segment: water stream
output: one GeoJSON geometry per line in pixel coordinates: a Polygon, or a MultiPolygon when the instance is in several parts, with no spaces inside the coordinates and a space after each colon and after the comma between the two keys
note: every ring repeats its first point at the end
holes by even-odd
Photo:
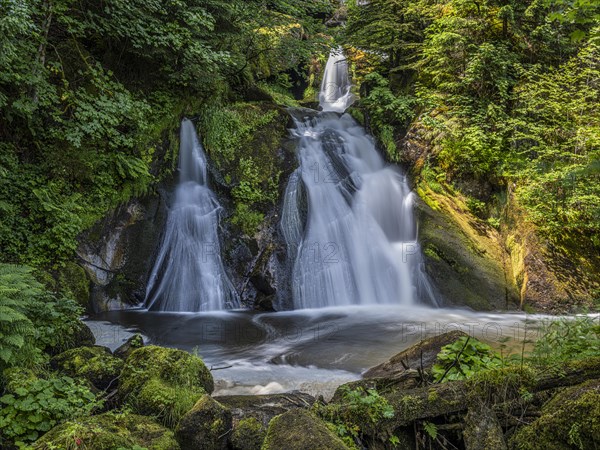
{"type": "Polygon", "coordinates": [[[214,194],[207,184],[207,160],[191,120],[184,119],[181,125],[179,161],[179,182],[175,192],[175,197],[169,211],[166,227],[155,264],[150,276],[146,294],[146,305],[149,310],[164,311],[181,311],[192,312],[220,310],[239,307],[238,296],[223,267],[218,234],[219,215],[221,208],[214,194]]]}

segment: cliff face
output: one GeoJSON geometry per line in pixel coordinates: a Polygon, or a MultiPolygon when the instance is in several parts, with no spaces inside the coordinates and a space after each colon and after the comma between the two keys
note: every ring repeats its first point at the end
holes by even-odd
{"type": "Polygon", "coordinates": [[[511,309],[518,308],[543,312],[557,313],[592,307],[597,300],[600,284],[600,261],[597,255],[590,255],[575,245],[571,248],[556,248],[541,238],[534,225],[528,221],[511,190],[514,186],[508,188],[499,221],[493,224],[476,216],[468,205],[469,199],[463,192],[476,193],[477,197],[491,200],[490,185],[488,181],[460,180],[451,184],[442,179],[440,183],[423,173],[425,166],[439,164],[434,148],[416,123],[399,142],[402,162],[409,168],[415,180],[415,189],[420,199],[417,205],[420,218],[420,234],[428,272],[446,302],[453,305],[464,305],[477,309],[511,309]]]}

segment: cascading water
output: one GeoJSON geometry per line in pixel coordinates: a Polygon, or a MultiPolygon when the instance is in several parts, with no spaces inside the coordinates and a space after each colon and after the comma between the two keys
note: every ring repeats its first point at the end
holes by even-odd
{"type": "Polygon", "coordinates": [[[169,211],[166,227],[160,249],[151,274],[146,293],[146,305],[150,310],[192,312],[221,310],[239,307],[239,301],[235,290],[226,273],[221,259],[218,233],[219,215],[221,208],[214,194],[207,185],[207,160],[191,120],[183,119],[180,133],[179,180],[173,204],[169,211]]]}
{"type": "MultiPolygon", "coordinates": [[[[285,195],[281,226],[293,267],[292,271],[293,301],[295,309],[350,305],[385,304],[437,304],[436,297],[422,268],[422,261],[413,211],[413,195],[403,173],[396,168],[386,164],[376,149],[372,138],[347,114],[339,115],[330,111],[317,114],[297,111],[295,134],[299,137],[298,154],[300,166],[290,179],[285,195]]],[[[346,103],[349,88],[343,87],[336,94],[321,92],[321,105],[331,111],[346,103]]],[[[348,80],[347,66],[338,65],[336,78],[348,80]]],[[[333,52],[327,65],[329,69],[341,56],[333,52]]],[[[329,89],[324,80],[323,89],[329,89]]]]}
{"type": "Polygon", "coordinates": [[[354,102],[355,98],[351,91],[352,86],[349,78],[347,61],[340,48],[331,51],[324,73],[319,96],[320,105],[323,111],[330,111],[342,113],[354,102]]]}

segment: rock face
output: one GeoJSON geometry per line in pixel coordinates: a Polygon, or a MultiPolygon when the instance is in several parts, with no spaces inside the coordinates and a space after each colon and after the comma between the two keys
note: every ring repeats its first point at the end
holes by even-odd
{"type": "Polygon", "coordinates": [[[198,399],[206,393],[210,394],[214,388],[213,377],[201,359],[184,351],[154,346],[146,346],[133,351],[126,361],[121,376],[119,386],[119,397],[138,413],[152,415],[166,425],[172,427],[176,425],[184,414],[192,408],[198,399]]]}
{"type": "Polygon", "coordinates": [[[234,425],[241,421],[249,418],[253,418],[257,420],[265,427],[268,425],[272,418],[293,409],[302,408],[309,408],[314,404],[315,398],[307,394],[301,393],[287,393],[286,394],[252,395],[216,396],[216,400],[230,409],[233,417],[234,425]]]}
{"type": "Polygon", "coordinates": [[[435,364],[437,355],[443,346],[453,343],[460,338],[468,335],[461,331],[456,330],[450,332],[428,338],[421,341],[409,348],[397,354],[385,362],[369,369],[362,374],[364,379],[382,377],[391,378],[399,376],[408,369],[416,370],[422,368],[427,371],[435,364]]]}
{"type": "Polygon", "coordinates": [[[124,364],[122,360],[113,356],[107,348],[96,346],[94,347],[81,347],[69,350],[58,355],[52,358],[50,362],[52,368],[60,371],[74,378],[82,378],[86,379],[96,387],[101,390],[105,390],[111,387],[116,387],[117,381],[124,364]]]}
{"type": "Polygon", "coordinates": [[[326,424],[310,412],[302,409],[294,409],[273,419],[270,424],[268,430],[262,449],[267,450],[347,450],[348,448],[339,437],[336,436],[326,425],[326,424]]]}
{"type": "Polygon", "coordinates": [[[34,449],[39,450],[67,449],[80,447],[89,450],[109,450],[121,448],[145,448],[149,450],[179,450],[179,446],[174,437],[173,432],[156,423],[150,418],[132,414],[121,414],[109,412],[101,415],[83,418],[70,422],[66,422],[53,428],[34,444],[34,449]]]}
{"type": "Polygon", "coordinates": [[[176,437],[182,449],[183,450],[223,450],[227,448],[227,436],[232,427],[232,420],[230,411],[213,399],[208,395],[203,395],[196,403],[191,410],[184,415],[178,425],[176,431],[176,437]]]}

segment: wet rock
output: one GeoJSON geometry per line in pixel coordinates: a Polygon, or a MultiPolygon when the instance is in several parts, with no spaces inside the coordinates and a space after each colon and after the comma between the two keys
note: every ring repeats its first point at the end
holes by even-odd
{"type": "Polygon", "coordinates": [[[251,395],[216,396],[215,399],[231,410],[234,424],[251,417],[256,419],[266,427],[272,418],[293,409],[304,408],[309,408],[315,403],[315,398],[307,394],[301,393],[286,393],[285,394],[251,395]]]}
{"type": "Polygon", "coordinates": [[[341,439],[330,430],[327,425],[312,413],[303,409],[295,409],[274,418],[270,423],[266,437],[262,447],[263,450],[347,450],[348,448],[341,439]]]}
{"type": "Polygon", "coordinates": [[[180,448],[172,432],[147,417],[127,413],[123,414],[110,412],[101,415],[81,418],[76,421],[68,421],[53,428],[34,444],[33,448],[37,450],[44,450],[82,448],[89,450],[110,450],[122,448],[144,448],[150,450],[176,450],[180,448]]]}
{"type": "Polygon", "coordinates": [[[170,427],[175,426],[184,414],[192,408],[198,399],[206,393],[211,393],[214,388],[213,377],[201,359],[184,351],[154,346],[146,346],[133,351],[126,361],[121,376],[119,386],[119,397],[137,412],[141,414],[153,415],[162,423],[170,427]]]}
{"type": "Polygon", "coordinates": [[[397,354],[385,362],[369,369],[363,374],[363,378],[389,377],[396,377],[409,369],[417,370],[421,368],[428,371],[434,365],[438,354],[443,346],[453,343],[460,338],[468,334],[458,330],[450,332],[428,338],[421,341],[407,349],[397,354]]]}
{"type": "Polygon", "coordinates": [[[227,448],[227,437],[232,428],[232,420],[230,411],[208,395],[203,395],[195,404],[192,409],[183,416],[176,430],[176,437],[182,449],[205,450],[218,450],[227,448]]]}
{"type": "Polygon", "coordinates": [[[50,364],[53,369],[60,371],[74,378],[83,378],[89,381],[97,388],[101,390],[105,390],[111,387],[116,387],[117,381],[124,364],[122,360],[113,356],[107,348],[98,346],[92,347],[82,347],[69,350],[56,356],[51,359],[50,364]]]}
{"type": "Polygon", "coordinates": [[[116,349],[113,354],[116,357],[126,360],[133,351],[144,346],[144,342],[143,338],[140,334],[136,334],[129,338],[126,342],[116,349]]]}

